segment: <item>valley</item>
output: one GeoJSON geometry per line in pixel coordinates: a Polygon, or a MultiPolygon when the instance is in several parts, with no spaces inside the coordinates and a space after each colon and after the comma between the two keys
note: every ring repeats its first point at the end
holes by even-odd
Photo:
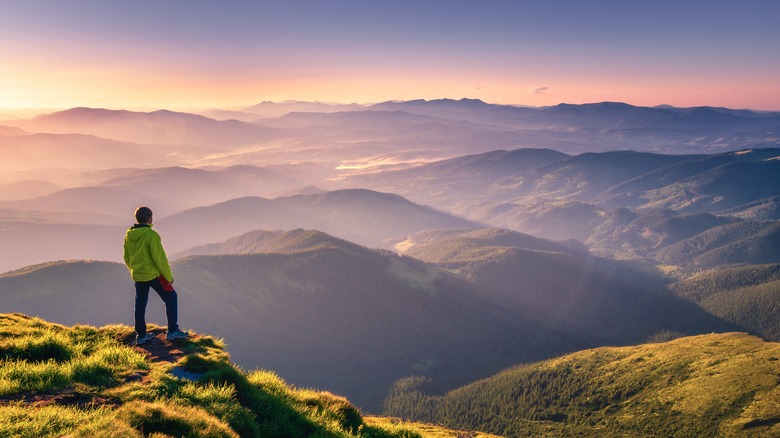
{"type": "MultiPolygon", "coordinates": [[[[243,369],[271,369],[297,388],[312,387],[344,396],[364,413],[381,414],[505,436],[547,435],[654,434],[667,436],[773,434],[780,422],[771,405],[777,394],[776,343],[780,341],[780,321],[777,317],[780,270],[780,113],[714,108],[639,107],[613,102],[533,108],[488,104],[481,101],[440,99],[343,106],[302,102],[264,103],[240,110],[194,113],[78,108],[0,124],[0,313],[37,316],[57,324],[101,326],[132,323],[133,286],[122,260],[121,241],[138,205],[150,206],[175,274],[182,326],[223,340],[232,360],[243,369]]],[[[151,298],[148,320],[164,322],[162,306],[151,298]]]]}

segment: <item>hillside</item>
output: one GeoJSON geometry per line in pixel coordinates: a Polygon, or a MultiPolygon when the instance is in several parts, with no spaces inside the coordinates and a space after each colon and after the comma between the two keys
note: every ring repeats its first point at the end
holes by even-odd
{"type": "Polygon", "coordinates": [[[165,242],[176,252],[193,246],[218,242],[258,229],[280,229],[287,230],[295,228],[315,229],[369,247],[391,248],[394,243],[404,239],[409,235],[426,229],[481,228],[479,224],[411,202],[397,195],[360,189],[349,189],[306,195],[299,195],[270,199],[255,197],[240,198],[213,205],[191,209],[156,221],[155,225],[165,237],[165,242]]]}
{"type": "Polygon", "coordinates": [[[738,325],[763,338],[780,343],[780,322],[777,317],[776,309],[780,307],[780,264],[765,264],[712,269],[696,273],[673,284],[671,289],[678,295],[694,302],[714,315],[738,325]]]}
{"type": "Polygon", "coordinates": [[[665,279],[641,267],[591,256],[581,245],[549,241],[507,230],[489,229],[446,234],[437,239],[426,234],[419,244],[411,245],[404,254],[445,269],[478,286],[486,298],[510,310],[529,311],[550,328],[575,336],[588,346],[640,343],[663,331],[694,334],[735,329],[676,296],[666,288],[665,279]]]}
{"type": "Polygon", "coordinates": [[[68,110],[38,116],[31,119],[14,121],[15,125],[31,132],[62,134],[76,133],[93,135],[128,142],[157,145],[161,144],[207,146],[241,146],[276,138],[278,134],[277,130],[264,128],[234,120],[219,121],[193,114],[162,110],[150,112],[140,112],[94,108],[73,108],[68,110]]]}
{"type": "Polygon", "coordinates": [[[776,263],[780,262],[780,253],[776,250],[780,245],[780,221],[767,221],[763,222],[741,221],[715,227],[669,246],[660,251],[656,257],[659,262],[670,264],[688,264],[700,267],[711,267],[719,265],[744,264],[757,264],[776,263]]]}
{"type": "Polygon", "coordinates": [[[354,248],[356,245],[344,240],[336,238],[315,230],[296,229],[289,231],[276,231],[256,230],[227,240],[223,242],[197,246],[187,250],[171,255],[172,259],[180,258],[192,255],[250,254],[257,253],[281,253],[285,254],[330,248],[354,248]]]}
{"type": "MultiPolygon", "coordinates": [[[[189,256],[171,264],[180,296],[180,323],[225,338],[237,363],[250,368],[261,367],[275,369],[295,384],[323,388],[345,395],[362,407],[376,413],[394,380],[413,374],[433,375],[442,388],[453,387],[494,372],[519,361],[542,358],[576,348],[566,335],[547,329],[526,311],[509,311],[483,297],[477,287],[409,258],[371,250],[315,232],[293,232],[272,246],[277,253],[189,256]],[[308,359],[316,353],[318,361],[308,359]]],[[[0,297],[4,311],[23,311],[65,324],[80,322],[102,324],[113,321],[130,322],[134,290],[125,267],[119,264],[73,261],[36,266],[0,276],[0,297]]],[[[165,320],[161,304],[150,300],[149,321],[165,320]]]]}
{"type": "Polygon", "coordinates": [[[408,379],[396,385],[394,394],[385,403],[386,414],[437,422],[457,427],[471,427],[511,437],[540,436],[661,436],[670,437],[713,436],[777,436],[780,432],[780,409],[778,404],[780,365],[780,346],[742,333],[726,333],[686,337],[667,342],[625,347],[607,347],[579,352],[542,362],[519,366],[439,396],[430,396],[420,391],[421,379],[408,379]]]}
{"type": "Polygon", "coordinates": [[[410,423],[394,423],[386,419],[373,417],[368,421],[345,398],[312,389],[299,389],[288,384],[273,372],[261,370],[246,372],[233,365],[224,350],[224,342],[211,337],[195,335],[188,340],[166,341],[161,333],[165,329],[153,327],[157,337],[141,347],[133,347],[134,337],[131,327],[115,325],[99,328],[83,325],[67,327],[19,314],[0,314],[0,329],[5,334],[0,341],[0,436],[29,437],[103,437],[186,436],[219,437],[419,437],[426,436],[457,437],[464,433],[486,438],[490,435],[410,423]]]}

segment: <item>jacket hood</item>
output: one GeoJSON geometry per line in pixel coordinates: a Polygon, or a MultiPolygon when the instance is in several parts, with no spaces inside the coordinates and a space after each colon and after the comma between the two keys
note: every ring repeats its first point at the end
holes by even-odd
{"type": "Polygon", "coordinates": [[[127,230],[126,237],[131,241],[136,242],[145,236],[147,233],[152,231],[150,224],[135,224],[127,230]]]}

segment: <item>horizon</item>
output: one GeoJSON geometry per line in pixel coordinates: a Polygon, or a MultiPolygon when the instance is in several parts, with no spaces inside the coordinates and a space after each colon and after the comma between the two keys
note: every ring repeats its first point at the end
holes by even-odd
{"type": "Polygon", "coordinates": [[[776,52],[780,31],[773,21],[780,11],[780,4],[758,0],[743,2],[665,1],[648,4],[632,4],[611,0],[580,4],[497,1],[478,6],[465,2],[361,2],[342,0],[326,3],[308,0],[279,3],[232,1],[229,5],[178,0],[162,3],[106,4],[95,0],[22,2],[14,0],[8,3],[0,23],[4,57],[12,61],[0,73],[0,114],[81,107],[136,109],[162,108],[179,111],[197,109],[245,107],[265,101],[307,101],[368,104],[393,100],[472,98],[495,104],[543,107],[564,103],[625,102],[635,106],[716,107],[762,111],[780,111],[780,59],[767,55],[776,52]]]}
{"type": "Polygon", "coordinates": [[[420,101],[429,102],[450,100],[456,102],[465,100],[470,101],[479,101],[488,105],[516,107],[520,108],[541,109],[565,105],[594,105],[614,103],[627,105],[640,108],[655,108],[659,109],[670,108],[681,110],[703,108],[723,109],[739,111],[750,111],[758,113],[769,113],[780,112],[780,109],[774,110],[767,110],[752,108],[705,105],[691,106],[678,106],[667,104],[661,104],[649,106],[645,105],[636,105],[629,102],[619,101],[598,101],[577,103],[563,102],[549,105],[535,106],[520,104],[487,102],[481,99],[464,97],[458,98],[443,97],[430,99],[389,100],[378,102],[359,103],[355,102],[327,102],[311,100],[264,101],[244,106],[219,108],[213,107],[194,107],[180,108],[158,107],[97,107],[85,106],[50,108],[0,108],[0,122],[7,121],[21,120],[54,113],[77,109],[116,111],[125,111],[147,113],[159,111],[166,111],[197,114],[202,112],[215,111],[241,111],[260,104],[273,104],[277,105],[290,104],[318,104],[331,106],[348,105],[360,105],[367,109],[374,105],[391,102],[402,103],[420,101]]]}

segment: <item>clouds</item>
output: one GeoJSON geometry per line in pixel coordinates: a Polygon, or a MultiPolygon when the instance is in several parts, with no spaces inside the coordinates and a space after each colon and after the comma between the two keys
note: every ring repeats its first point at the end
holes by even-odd
{"type": "Polygon", "coordinates": [[[530,93],[536,95],[540,95],[545,93],[551,87],[545,86],[539,86],[529,90],[530,93]]]}

